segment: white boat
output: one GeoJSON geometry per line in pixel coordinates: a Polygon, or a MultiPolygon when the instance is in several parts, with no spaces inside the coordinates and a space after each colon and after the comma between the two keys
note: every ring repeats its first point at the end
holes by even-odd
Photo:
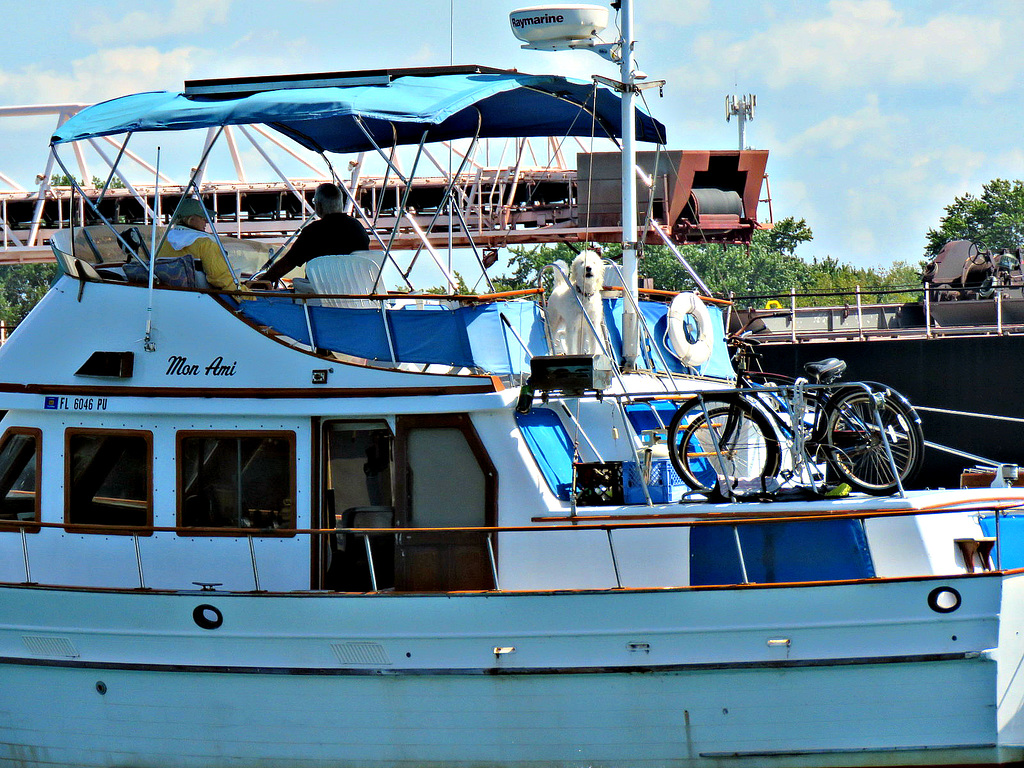
{"type": "MultiPolygon", "coordinates": [[[[1023,491],[1010,488],[769,501],[682,499],[663,459],[640,482],[644,432],[674,409],[680,392],[731,388],[719,308],[709,306],[711,359],[687,369],[673,361],[659,332],[620,373],[619,326],[610,320],[615,376],[601,394],[552,385],[544,404],[521,397],[532,356],[548,355],[541,309],[531,300],[406,299],[365,290],[215,292],[126,266],[139,241],[115,223],[116,236],[78,227],[53,241],[62,275],[0,352],[0,766],[110,768],[485,766],[637,766],[641,767],[1014,765],[1024,761],[1024,557],[1019,544],[1023,491]],[[324,293],[364,304],[330,307],[324,293]]],[[[263,122],[310,148],[346,152],[444,137],[578,130],[581,105],[595,105],[591,121],[618,135],[615,94],[559,77],[445,71],[382,73],[317,82],[205,83],[228,93],[139,94],[85,109],[61,127],[53,146],[100,135],[263,122]],[[440,110],[410,110],[440,93],[440,110]]],[[[256,270],[267,256],[259,246],[220,237],[237,275],[256,270]]],[[[644,303],[641,327],[664,329],[666,306],[644,303]]],[[[659,133],[650,117],[639,116],[640,140],[659,133]]],[[[155,243],[163,234],[142,228],[140,240],[155,243]]]]}

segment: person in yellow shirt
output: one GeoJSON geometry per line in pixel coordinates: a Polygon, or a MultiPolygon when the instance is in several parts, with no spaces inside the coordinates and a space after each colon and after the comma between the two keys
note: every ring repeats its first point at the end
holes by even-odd
{"type": "Polygon", "coordinates": [[[200,260],[207,282],[212,289],[222,291],[249,290],[244,286],[237,286],[225,256],[215,238],[207,234],[208,213],[200,201],[193,198],[185,198],[179,204],[174,214],[164,243],[159,250],[158,257],[176,257],[189,256],[200,260]]]}

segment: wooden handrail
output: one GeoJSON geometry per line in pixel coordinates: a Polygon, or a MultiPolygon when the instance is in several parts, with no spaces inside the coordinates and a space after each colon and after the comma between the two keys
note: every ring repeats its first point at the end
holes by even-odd
{"type": "MultiPolygon", "coordinates": [[[[686,292],[680,291],[673,291],[657,289],[638,288],[638,293],[653,296],[674,297],[686,292]]],[[[701,295],[700,297],[703,302],[723,306],[730,306],[734,303],[730,300],[709,296],[701,295]]],[[[604,286],[602,290],[607,291],[625,291],[624,286],[604,286]]]]}
{"type": "Polygon", "coordinates": [[[29,520],[0,520],[0,531],[39,528],[73,529],[78,532],[146,534],[158,532],[177,533],[192,536],[226,535],[241,536],[272,536],[323,535],[343,533],[367,534],[382,533],[515,533],[557,531],[688,527],[824,520],[860,519],[882,517],[902,517],[922,514],[936,514],[951,511],[1005,511],[1024,508],[1024,494],[1018,499],[983,499],[971,504],[958,500],[916,508],[891,509],[875,508],[839,513],[825,511],[793,512],[723,512],[687,513],[683,508],[679,512],[659,514],[534,517],[530,520],[537,523],[565,522],[574,524],[559,525],[445,527],[439,528],[347,528],[269,529],[210,527],[151,526],[111,526],[88,524],[38,522],[29,520]]]}

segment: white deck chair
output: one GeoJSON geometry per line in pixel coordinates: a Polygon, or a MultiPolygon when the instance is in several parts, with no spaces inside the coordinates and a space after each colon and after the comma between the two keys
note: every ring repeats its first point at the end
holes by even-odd
{"type": "MultiPolygon", "coordinates": [[[[385,252],[358,251],[348,255],[328,255],[316,257],[306,264],[306,276],[317,294],[370,294],[374,292],[374,283],[385,257],[385,252]]],[[[356,308],[376,308],[376,302],[360,299],[321,299],[321,305],[326,306],[356,308]]],[[[384,292],[383,286],[378,284],[377,293],[384,292]]]]}

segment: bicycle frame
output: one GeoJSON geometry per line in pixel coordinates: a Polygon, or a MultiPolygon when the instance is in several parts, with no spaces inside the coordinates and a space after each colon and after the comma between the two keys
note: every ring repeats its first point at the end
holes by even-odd
{"type": "MultiPolygon", "coordinates": [[[[903,497],[904,490],[890,440],[899,439],[904,472],[911,474],[922,443],[919,421],[911,406],[897,394],[882,385],[851,382],[832,383],[843,370],[837,365],[820,369],[829,376],[828,383],[811,383],[805,378],[794,379],[747,369],[752,350],[741,347],[734,357],[738,383],[737,389],[698,394],[694,405],[682,407],[687,425],[698,418],[711,439],[699,453],[689,454],[689,448],[682,449],[685,456],[717,456],[715,471],[719,478],[731,476],[724,468],[735,459],[738,451],[753,450],[755,443],[743,448],[736,442],[741,424],[754,418],[753,426],[765,437],[776,442],[767,455],[778,456],[779,443],[787,445],[792,465],[780,475],[786,479],[807,482],[818,492],[825,479],[822,463],[860,489],[873,493],[884,493],[890,484],[903,497]],[[714,406],[718,421],[716,425],[707,401],[724,403],[729,407],[714,406]],[[889,425],[882,424],[883,409],[889,425]],[[768,438],[765,426],[775,434],[768,438]],[[761,414],[756,419],[750,408],[761,414]]],[[[762,481],[778,470],[777,458],[766,461],[762,481]]],[[[692,439],[697,433],[688,427],[683,441],[692,439]]],[[[734,496],[732,487],[722,487],[726,494],[734,496]]],[[[670,444],[679,451],[674,432],[670,444]]],[[[673,419],[676,432],[683,422],[673,419]]]]}

